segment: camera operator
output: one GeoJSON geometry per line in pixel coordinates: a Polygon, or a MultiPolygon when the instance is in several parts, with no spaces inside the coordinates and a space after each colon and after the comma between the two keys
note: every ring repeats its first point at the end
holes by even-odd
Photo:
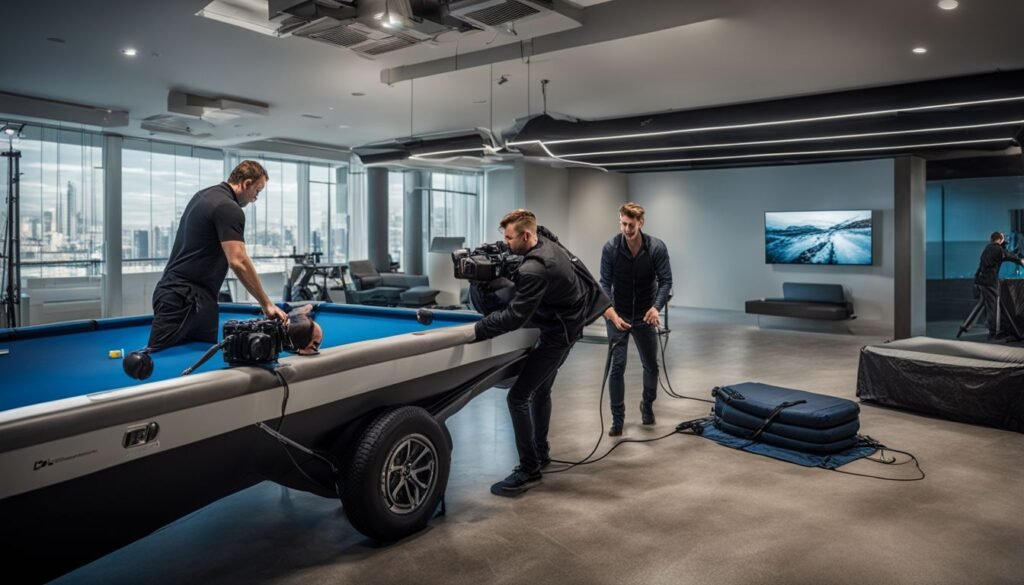
{"type": "Polygon", "coordinates": [[[573,257],[549,231],[538,227],[535,215],[528,210],[520,209],[508,213],[500,222],[505,241],[512,253],[522,255],[521,265],[513,276],[516,291],[505,308],[490,313],[475,325],[476,340],[486,340],[529,324],[540,329],[539,341],[529,354],[518,378],[509,391],[507,399],[512,421],[520,464],[508,477],[492,486],[491,490],[495,495],[513,496],[526,491],[541,481],[541,468],[550,462],[548,435],[551,412],[551,388],[558,370],[576,341],[581,337],[584,326],[602,313],[611,304],[600,287],[579,260],[573,257]]]}
{"type": "Polygon", "coordinates": [[[999,281],[998,274],[1002,263],[1008,261],[1024,266],[1024,260],[1016,254],[1007,250],[1004,235],[998,231],[991,234],[990,241],[981,254],[979,266],[975,276],[974,283],[981,296],[986,315],[988,332],[988,338],[992,339],[997,336],[998,292],[999,281]]]}
{"type": "Polygon", "coordinates": [[[613,305],[606,312],[608,338],[613,345],[609,385],[609,392],[612,421],[609,436],[622,435],[625,415],[624,397],[625,393],[624,373],[627,361],[628,338],[632,337],[636,344],[643,368],[643,391],[640,406],[641,419],[644,425],[655,425],[653,405],[657,395],[659,369],[657,359],[660,311],[666,305],[672,285],[672,275],[667,248],[663,241],[640,231],[644,224],[644,208],[630,201],[619,209],[619,221],[620,233],[607,242],[603,248],[600,269],[602,287],[613,300],[613,305]]]}

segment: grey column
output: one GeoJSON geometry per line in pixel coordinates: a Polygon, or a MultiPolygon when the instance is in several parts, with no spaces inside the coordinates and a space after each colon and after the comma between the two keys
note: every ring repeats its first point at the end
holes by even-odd
{"type": "MultiPolygon", "coordinates": [[[[309,162],[298,163],[297,182],[297,198],[298,206],[297,227],[298,231],[296,244],[298,253],[305,253],[312,252],[312,227],[310,221],[309,162]]],[[[328,239],[328,234],[322,234],[322,240],[325,246],[328,239]]]]}
{"type": "Polygon", "coordinates": [[[103,305],[103,317],[121,317],[124,307],[122,286],[121,249],[121,148],[125,138],[108,134],[103,137],[103,305]]]}
{"type": "Polygon", "coordinates": [[[115,135],[105,135],[103,147],[104,189],[104,253],[103,306],[102,311],[103,317],[112,317],[121,316],[123,312],[122,267],[122,155],[123,137],[115,135]]]}
{"type": "Polygon", "coordinates": [[[925,229],[926,213],[925,191],[926,187],[926,161],[916,157],[900,157],[895,159],[894,178],[894,204],[895,210],[894,243],[895,269],[894,335],[896,340],[926,334],[926,264],[925,259],[926,233],[925,229]]]}
{"type": "Polygon", "coordinates": [[[389,267],[388,256],[388,169],[378,167],[372,167],[367,169],[367,222],[368,252],[369,259],[379,271],[385,271],[389,267]]]}
{"type": "Polygon", "coordinates": [[[427,196],[427,192],[422,190],[426,185],[429,175],[426,171],[410,171],[406,173],[403,218],[403,263],[402,270],[406,273],[419,275],[424,274],[424,248],[425,234],[424,211],[424,200],[427,196]]]}

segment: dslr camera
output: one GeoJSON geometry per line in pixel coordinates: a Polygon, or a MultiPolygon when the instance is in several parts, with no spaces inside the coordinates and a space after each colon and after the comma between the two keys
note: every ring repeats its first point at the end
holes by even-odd
{"type": "Polygon", "coordinates": [[[283,322],[272,319],[253,319],[249,320],[229,320],[225,322],[222,329],[225,342],[223,349],[224,359],[227,364],[234,366],[266,365],[275,363],[280,353],[284,348],[287,335],[283,322]]]}
{"type": "Polygon", "coordinates": [[[488,282],[502,277],[511,279],[523,261],[523,257],[512,253],[507,245],[501,241],[493,243],[486,243],[472,250],[466,249],[455,250],[451,254],[454,267],[454,274],[455,278],[479,282],[488,282]]]}

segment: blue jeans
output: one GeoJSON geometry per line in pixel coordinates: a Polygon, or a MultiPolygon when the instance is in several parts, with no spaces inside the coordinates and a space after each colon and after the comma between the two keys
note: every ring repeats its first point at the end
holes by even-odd
{"type": "Polygon", "coordinates": [[[625,392],[624,374],[627,362],[628,339],[632,337],[637,347],[643,367],[643,391],[642,400],[647,406],[651,406],[657,396],[659,367],[657,360],[658,349],[657,328],[637,319],[628,331],[619,331],[609,320],[606,324],[610,344],[613,344],[609,378],[609,392],[613,426],[619,427],[623,425],[625,414],[624,396],[625,392]]]}

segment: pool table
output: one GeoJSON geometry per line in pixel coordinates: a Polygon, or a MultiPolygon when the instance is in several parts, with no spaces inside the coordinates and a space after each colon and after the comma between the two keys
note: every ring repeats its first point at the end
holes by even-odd
{"type": "MultiPolygon", "coordinates": [[[[0,513],[7,574],[26,574],[39,581],[50,579],[106,554],[216,500],[265,480],[330,497],[339,497],[353,527],[380,541],[398,540],[424,527],[435,511],[447,484],[452,443],[444,421],[480,392],[515,378],[538,333],[527,328],[474,344],[473,325],[480,315],[433,310],[429,325],[414,310],[317,303],[313,313],[325,332],[319,356],[282,356],[276,368],[228,367],[218,355],[187,377],[179,375],[209,348],[204,344],[187,344],[153,354],[156,369],[144,383],[127,377],[111,351],[144,347],[152,317],[130,317],[0,330],[0,513]]],[[[220,320],[258,318],[259,309],[246,305],[221,305],[220,320]]]]}

